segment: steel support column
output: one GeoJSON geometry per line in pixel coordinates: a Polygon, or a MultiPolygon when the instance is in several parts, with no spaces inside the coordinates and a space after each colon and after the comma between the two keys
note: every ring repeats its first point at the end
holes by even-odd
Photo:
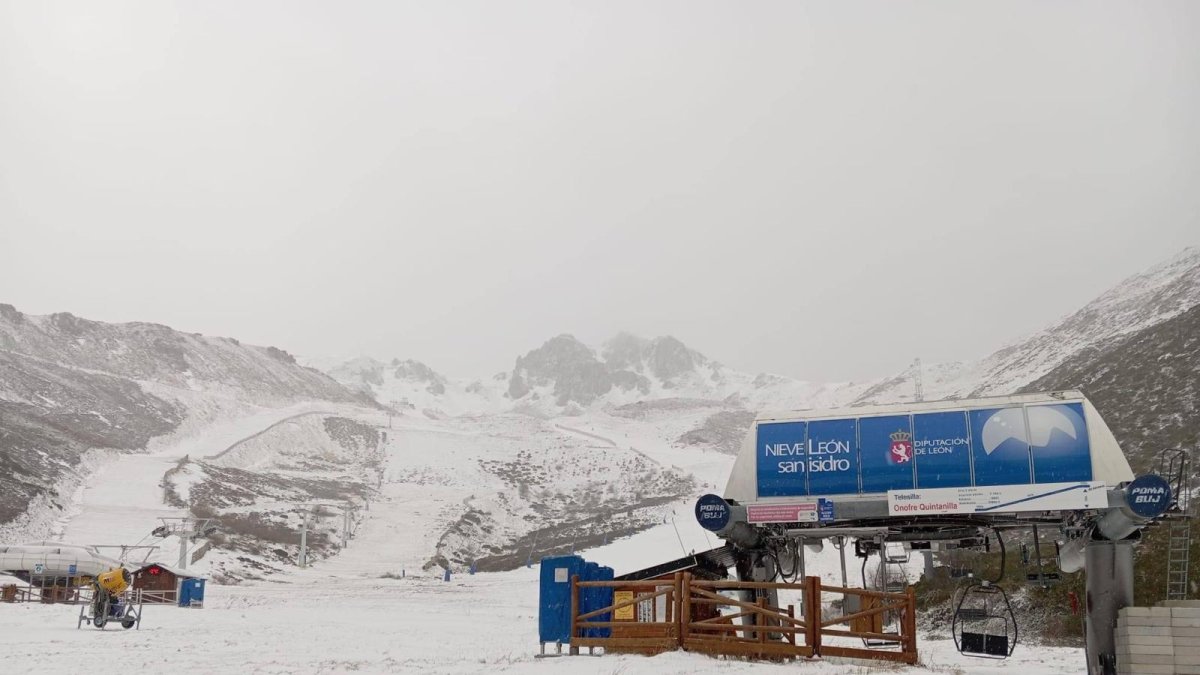
{"type": "Polygon", "coordinates": [[[1116,675],[1116,655],[1115,636],[1118,611],[1133,604],[1134,590],[1134,541],[1126,539],[1118,541],[1101,540],[1088,542],[1085,549],[1086,594],[1086,649],[1089,675],[1116,675]]]}

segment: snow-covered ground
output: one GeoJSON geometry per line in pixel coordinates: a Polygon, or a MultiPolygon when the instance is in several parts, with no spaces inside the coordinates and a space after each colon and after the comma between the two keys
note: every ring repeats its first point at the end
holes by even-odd
{"type": "MultiPolygon", "coordinates": [[[[396,537],[387,527],[371,533],[369,526],[341,560],[335,559],[266,583],[209,587],[204,610],[148,606],[140,631],[75,629],[76,608],[68,606],[0,605],[0,653],[4,653],[5,672],[72,673],[90,671],[99,663],[119,667],[122,672],[267,673],[483,673],[774,673],[791,672],[860,674],[877,670],[919,673],[1007,673],[1025,675],[1082,673],[1080,650],[1019,646],[1013,658],[1002,663],[959,656],[947,640],[921,640],[922,668],[823,662],[780,664],[723,661],[693,654],[669,653],[654,657],[615,656],[537,659],[537,567],[496,574],[456,575],[447,584],[437,576],[408,570],[405,579],[381,579],[374,573],[387,567],[395,550],[375,548],[381,538],[396,537]]],[[[680,554],[673,526],[667,524],[584,554],[589,558],[625,571],[680,554]]],[[[680,519],[678,523],[684,546],[699,548],[707,543],[698,528],[680,519]]],[[[832,556],[823,555],[822,570],[831,568],[832,556]]]]}
{"type": "MultiPolygon", "coordinates": [[[[449,583],[441,581],[441,570],[422,571],[444,530],[468,507],[463,501],[488,501],[499,488],[477,470],[478,459],[504,458],[526,446],[548,451],[558,446],[607,461],[613,456],[636,456],[654,464],[696,476],[696,491],[720,490],[733,458],[719,453],[672,446],[670,440],[692,421],[669,415],[634,421],[600,414],[548,421],[529,418],[434,420],[409,415],[389,421],[378,413],[341,411],[389,431],[388,462],[383,483],[347,549],[306,569],[292,568],[266,579],[233,586],[209,585],[204,610],[149,606],[140,631],[76,629],[74,606],[0,605],[0,645],[6,672],[70,673],[93,669],[97,663],[117,665],[125,672],[231,672],[284,673],[361,672],[472,673],[492,671],[523,673],[685,673],[780,672],[791,667],[818,673],[861,673],[870,671],[1016,673],[1031,675],[1082,672],[1079,650],[1020,646],[1010,661],[994,662],[960,657],[947,640],[921,640],[922,668],[825,662],[776,664],[724,661],[681,652],[652,657],[616,656],[537,659],[537,565],[508,572],[470,575],[457,570],[449,583]]],[[[177,513],[162,504],[161,476],[181,456],[210,457],[289,418],[319,411],[297,406],[240,417],[158,447],[152,455],[120,455],[92,475],[65,526],[66,539],[88,543],[133,543],[158,523],[157,517],[177,513]]],[[[623,573],[720,544],[694,521],[692,496],[661,507],[661,524],[580,554],[623,573]]],[[[807,572],[834,582],[841,580],[836,552],[829,548],[807,558],[807,572]]],[[[914,558],[912,578],[920,563],[914,558]]]]}

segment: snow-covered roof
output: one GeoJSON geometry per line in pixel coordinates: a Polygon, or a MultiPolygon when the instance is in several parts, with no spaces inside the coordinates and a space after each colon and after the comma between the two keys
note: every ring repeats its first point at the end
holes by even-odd
{"type": "Polygon", "coordinates": [[[134,575],[140,573],[151,567],[158,567],[179,577],[188,578],[203,578],[203,575],[176,568],[162,563],[154,562],[144,564],[144,565],[134,571],[134,575]]]}

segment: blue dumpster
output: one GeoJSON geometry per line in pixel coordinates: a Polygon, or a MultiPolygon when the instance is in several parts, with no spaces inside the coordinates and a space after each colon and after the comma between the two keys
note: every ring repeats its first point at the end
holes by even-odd
{"type": "Polygon", "coordinates": [[[202,607],[204,597],[205,579],[193,578],[189,579],[185,579],[181,581],[178,603],[180,607],[202,607]]]}
{"type": "Polygon", "coordinates": [[[571,577],[577,575],[581,575],[584,569],[584,561],[580,556],[550,556],[542,559],[540,565],[539,626],[539,639],[541,643],[553,642],[566,643],[570,642],[571,624],[571,577]]]}
{"type": "MultiPolygon", "coordinates": [[[[579,614],[582,615],[600,607],[596,603],[598,595],[596,588],[582,588],[580,591],[580,601],[579,614]]],[[[580,578],[581,581],[595,581],[598,577],[599,565],[594,562],[585,562],[583,572],[580,578]]],[[[597,637],[597,629],[593,628],[586,628],[581,636],[584,637],[597,637]]]]}
{"type": "MultiPolygon", "coordinates": [[[[594,609],[598,609],[611,606],[614,602],[614,591],[612,587],[595,588],[594,609]]],[[[596,581],[612,581],[614,577],[614,571],[612,567],[602,566],[597,569],[596,581]]],[[[611,627],[595,628],[595,637],[607,638],[611,636],[611,627]]],[[[612,622],[612,613],[608,612],[593,619],[599,622],[612,622]]]]}

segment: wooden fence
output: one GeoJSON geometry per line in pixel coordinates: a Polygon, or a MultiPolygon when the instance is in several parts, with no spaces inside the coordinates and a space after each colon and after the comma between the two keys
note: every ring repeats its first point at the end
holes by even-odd
{"type": "MultiPolygon", "coordinates": [[[[30,603],[37,602],[51,604],[63,604],[74,605],[91,603],[92,589],[86,586],[45,586],[8,584],[0,587],[0,603],[30,603]]],[[[178,604],[178,590],[155,591],[139,589],[127,589],[122,596],[134,602],[148,604],[178,604]]]]}
{"type": "Polygon", "coordinates": [[[577,576],[572,578],[572,615],[571,652],[599,647],[608,652],[634,652],[650,654],[679,649],[715,655],[778,659],[820,656],[835,656],[917,663],[915,596],[911,587],[899,594],[823,585],[819,577],[808,577],[797,583],[714,581],[697,579],[688,573],[677,573],[670,578],[636,581],[580,581],[577,576]],[[580,613],[580,590],[588,588],[613,589],[614,601],[605,607],[580,613]],[[799,596],[799,605],[771,606],[762,592],[775,591],[775,597],[799,596]],[[826,594],[841,595],[841,602],[825,602],[826,594]],[[610,629],[611,635],[598,638],[596,629],[610,629]],[[739,598],[748,591],[759,597],[752,601],[739,598]],[[643,608],[644,621],[638,618],[633,608],[643,608]],[[853,605],[845,600],[851,597],[858,599],[853,605]],[[826,605],[836,616],[827,616],[826,605]]]}
{"type": "Polygon", "coordinates": [[[87,593],[86,589],[75,586],[42,586],[7,584],[0,587],[0,602],[9,603],[30,603],[35,602],[59,604],[77,604],[88,601],[91,595],[83,596],[87,593]]]}

